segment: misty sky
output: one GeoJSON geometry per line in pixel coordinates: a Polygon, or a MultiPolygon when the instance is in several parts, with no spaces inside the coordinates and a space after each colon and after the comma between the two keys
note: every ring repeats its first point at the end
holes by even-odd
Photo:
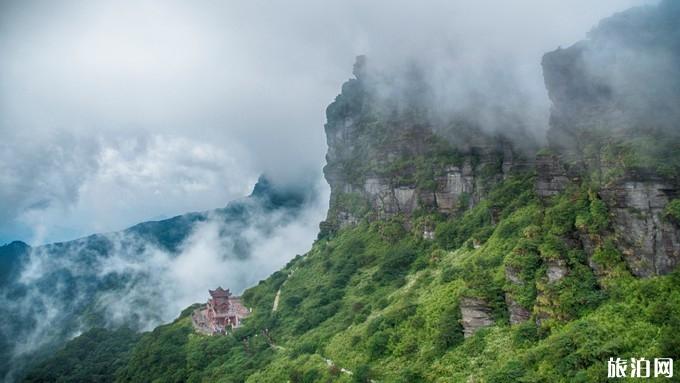
{"type": "Polygon", "coordinates": [[[384,67],[416,57],[433,68],[449,62],[449,87],[464,90],[442,103],[460,103],[470,88],[492,93],[497,87],[492,74],[501,71],[513,80],[508,88],[525,95],[533,129],[544,129],[549,106],[540,69],[541,54],[561,46],[567,46],[580,39],[602,18],[635,5],[657,2],[652,0],[414,1],[410,2],[353,0],[268,2],[264,1],[50,1],[8,0],[0,2],[0,244],[17,238],[34,244],[70,239],[96,232],[119,230],[140,221],[224,206],[228,201],[248,194],[259,174],[265,172],[282,182],[294,182],[301,174],[320,173],[326,148],[323,127],[325,109],[350,75],[355,55],[366,54],[384,67]]]}

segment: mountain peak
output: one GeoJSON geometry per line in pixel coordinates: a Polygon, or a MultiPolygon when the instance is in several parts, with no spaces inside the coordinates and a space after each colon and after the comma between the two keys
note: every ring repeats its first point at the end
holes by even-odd
{"type": "Polygon", "coordinates": [[[314,188],[310,180],[306,180],[290,183],[283,184],[283,183],[274,181],[269,175],[261,174],[249,197],[264,200],[270,203],[272,207],[278,207],[285,206],[289,207],[301,205],[311,197],[311,192],[314,188]]]}

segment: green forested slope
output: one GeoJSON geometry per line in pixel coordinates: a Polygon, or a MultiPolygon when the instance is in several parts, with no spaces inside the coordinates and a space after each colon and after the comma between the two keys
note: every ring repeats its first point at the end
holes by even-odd
{"type": "Polygon", "coordinates": [[[513,177],[500,184],[488,198],[459,219],[440,219],[435,227],[440,241],[430,242],[404,230],[398,219],[363,224],[317,242],[309,253],[293,260],[285,268],[244,293],[245,302],[255,310],[244,327],[225,337],[204,336],[193,333],[188,310],[176,321],[144,335],[132,350],[128,364],[116,370],[114,363],[110,371],[119,381],[294,382],[373,380],[391,382],[442,381],[534,382],[551,381],[606,381],[606,360],[611,356],[679,357],[680,307],[680,273],[645,279],[634,278],[627,272],[618,254],[605,236],[598,247],[596,260],[604,272],[598,278],[593,274],[582,251],[560,239],[583,228],[596,235],[607,228],[607,213],[588,190],[573,189],[543,204],[534,197],[532,176],[513,177]],[[496,324],[463,339],[459,301],[464,297],[476,297],[489,302],[496,324]],[[509,325],[504,293],[512,293],[542,321],[509,325]],[[568,265],[570,273],[555,284],[546,281],[546,264],[560,256],[568,265]],[[504,269],[510,266],[519,270],[524,284],[515,287],[506,281],[504,269]],[[272,313],[273,296],[281,288],[281,305],[272,313]],[[500,210],[500,220],[495,226],[490,223],[490,210],[500,210]],[[341,368],[353,371],[352,375],[341,372],[341,368]]]}
{"type": "MultiPolygon", "coordinates": [[[[680,5],[666,0],[657,7],[637,8],[609,19],[585,42],[546,54],[543,64],[553,108],[548,140],[549,148],[537,152],[533,144],[517,145],[508,131],[489,132],[466,118],[432,119],[427,103],[434,99],[419,76],[400,78],[398,90],[389,88],[396,80],[370,71],[363,57],[357,63],[354,76],[327,110],[328,155],[325,175],[332,189],[328,216],[312,249],[243,294],[243,302],[254,311],[242,327],[225,336],[204,336],[193,332],[189,308],[175,321],[142,335],[124,354],[111,353],[107,379],[129,382],[605,382],[609,357],[680,358],[680,180],[677,163],[679,118],[650,98],[629,116],[623,109],[646,94],[631,86],[623,88],[587,71],[591,53],[596,55],[599,71],[615,70],[657,80],[676,79],[679,66],[671,66],[674,77],[665,72],[640,73],[612,55],[597,56],[604,49],[621,46],[615,36],[637,35],[640,39],[623,39],[630,51],[649,58],[649,40],[656,41],[652,49],[680,62],[677,40],[680,5]],[[277,310],[272,310],[277,292],[281,294],[277,310]]],[[[66,382],[78,371],[67,362],[57,373],[66,382]]],[[[671,81],[666,103],[680,101],[680,93],[671,81]]],[[[30,375],[39,382],[41,370],[30,375]]]]}

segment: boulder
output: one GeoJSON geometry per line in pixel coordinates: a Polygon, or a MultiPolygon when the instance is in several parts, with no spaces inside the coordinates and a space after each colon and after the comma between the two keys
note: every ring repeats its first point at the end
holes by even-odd
{"type": "Polygon", "coordinates": [[[460,304],[462,323],[464,330],[464,337],[468,337],[472,335],[481,328],[489,327],[494,324],[494,320],[492,318],[492,310],[488,303],[480,299],[474,298],[462,298],[460,304]]]}
{"type": "Polygon", "coordinates": [[[552,260],[547,262],[546,275],[549,283],[555,283],[559,281],[564,278],[568,274],[568,270],[564,261],[562,260],[552,260]]]}
{"type": "Polygon", "coordinates": [[[509,316],[509,320],[511,324],[516,324],[527,321],[531,316],[531,311],[525,308],[513,299],[510,294],[506,294],[505,298],[508,308],[509,316]]]}

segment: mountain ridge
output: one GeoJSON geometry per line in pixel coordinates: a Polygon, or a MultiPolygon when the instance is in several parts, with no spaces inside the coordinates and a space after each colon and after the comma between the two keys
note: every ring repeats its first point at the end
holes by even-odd
{"type": "Polygon", "coordinates": [[[226,207],[200,212],[187,213],[163,220],[142,222],[118,232],[91,235],[73,240],[32,247],[18,240],[0,248],[0,297],[4,303],[0,311],[0,349],[4,362],[0,364],[0,376],[11,372],[20,374],[23,365],[39,360],[76,334],[92,327],[124,326],[141,331],[147,323],[161,323],[162,309],[151,301],[162,286],[147,286],[148,279],[160,283],[153,274],[161,272],[184,253],[198,230],[215,224],[222,257],[231,257],[236,261],[248,259],[253,251],[252,234],[269,235],[278,228],[296,220],[313,200],[313,187],[306,184],[290,187],[274,183],[265,176],[261,176],[249,196],[229,203],[226,207]],[[120,318],[111,323],[106,318],[111,315],[106,306],[110,299],[124,300],[133,288],[146,288],[150,296],[135,298],[134,311],[119,313],[120,318]],[[42,316],[51,318],[55,325],[41,326],[37,319],[42,316]],[[32,348],[15,355],[23,342],[32,348]],[[31,346],[33,336],[39,336],[38,346],[31,346]]]}
{"type": "MultiPolygon", "coordinates": [[[[608,32],[570,48],[549,53],[542,59],[547,86],[553,102],[547,147],[527,156],[508,135],[483,132],[464,116],[453,116],[440,126],[428,117],[426,84],[416,75],[385,99],[370,93],[372,84],[390,84],[360,56],[350,79],[327,111],[328,156],[324,173],[331,187],[330,208],[313,248],[243,293],[243,302],[254,310],[243,326],[222,337],[195,335],[190,320],[191,306],[174,321],[142,335],[132,346],[108,356],[92,356],[92,364],[121,359],[126,363],[105,376],[110,381],[289,382],[606,382],[608,358],[680,358],[680,283],[678,233],[677,167],[664,151],[680,142],[663,124],[652,130],[621,114],[620,105],[627,105],[630,88],[619,89],[616,79],[595,78],[580,55],[588,44],[603,44],[622,30],[636,34],[640,25],[656,27],[650,34],[678,36],[678,24],[648,22],[680,15],[680,8],[667,0],[656,6],[622,12],[602,22],[608,32]],[[660,147],[649,146],[650,138],[664,137],[660,147]],[[628,122],[619,136],[621,116],[628,122]]],[[[26,381],[39,381],[50,373],[54,358],[31,372],[26,381]]],[[[117,334],[84,334],[80,342],[93,337],[116,338],[117,334]]],[[[659,112],[643,101],[640,116],[659,112]]],[[[638,74],[633,84],[649,75],[663,77],[664,71],[638,74]]],[[[616,68],[621,62],[604,60],[601,69],[616,68]]],[[[674,114],[664,114],[660,121],[678,123],[674,114]]],[[[67,370],[61,375],[74,379],[85,375],[67,370]]],[[[617,58],[616,43],[604,58],[617,58]]],[[[68,344],[63,353],[69,355],[78,351],[68,344]]],[[[675,53],[673,44],[659,47],[675,53]]],[[[636,74],[631,68],[621,67],[625,73],[636,74]]]]}

